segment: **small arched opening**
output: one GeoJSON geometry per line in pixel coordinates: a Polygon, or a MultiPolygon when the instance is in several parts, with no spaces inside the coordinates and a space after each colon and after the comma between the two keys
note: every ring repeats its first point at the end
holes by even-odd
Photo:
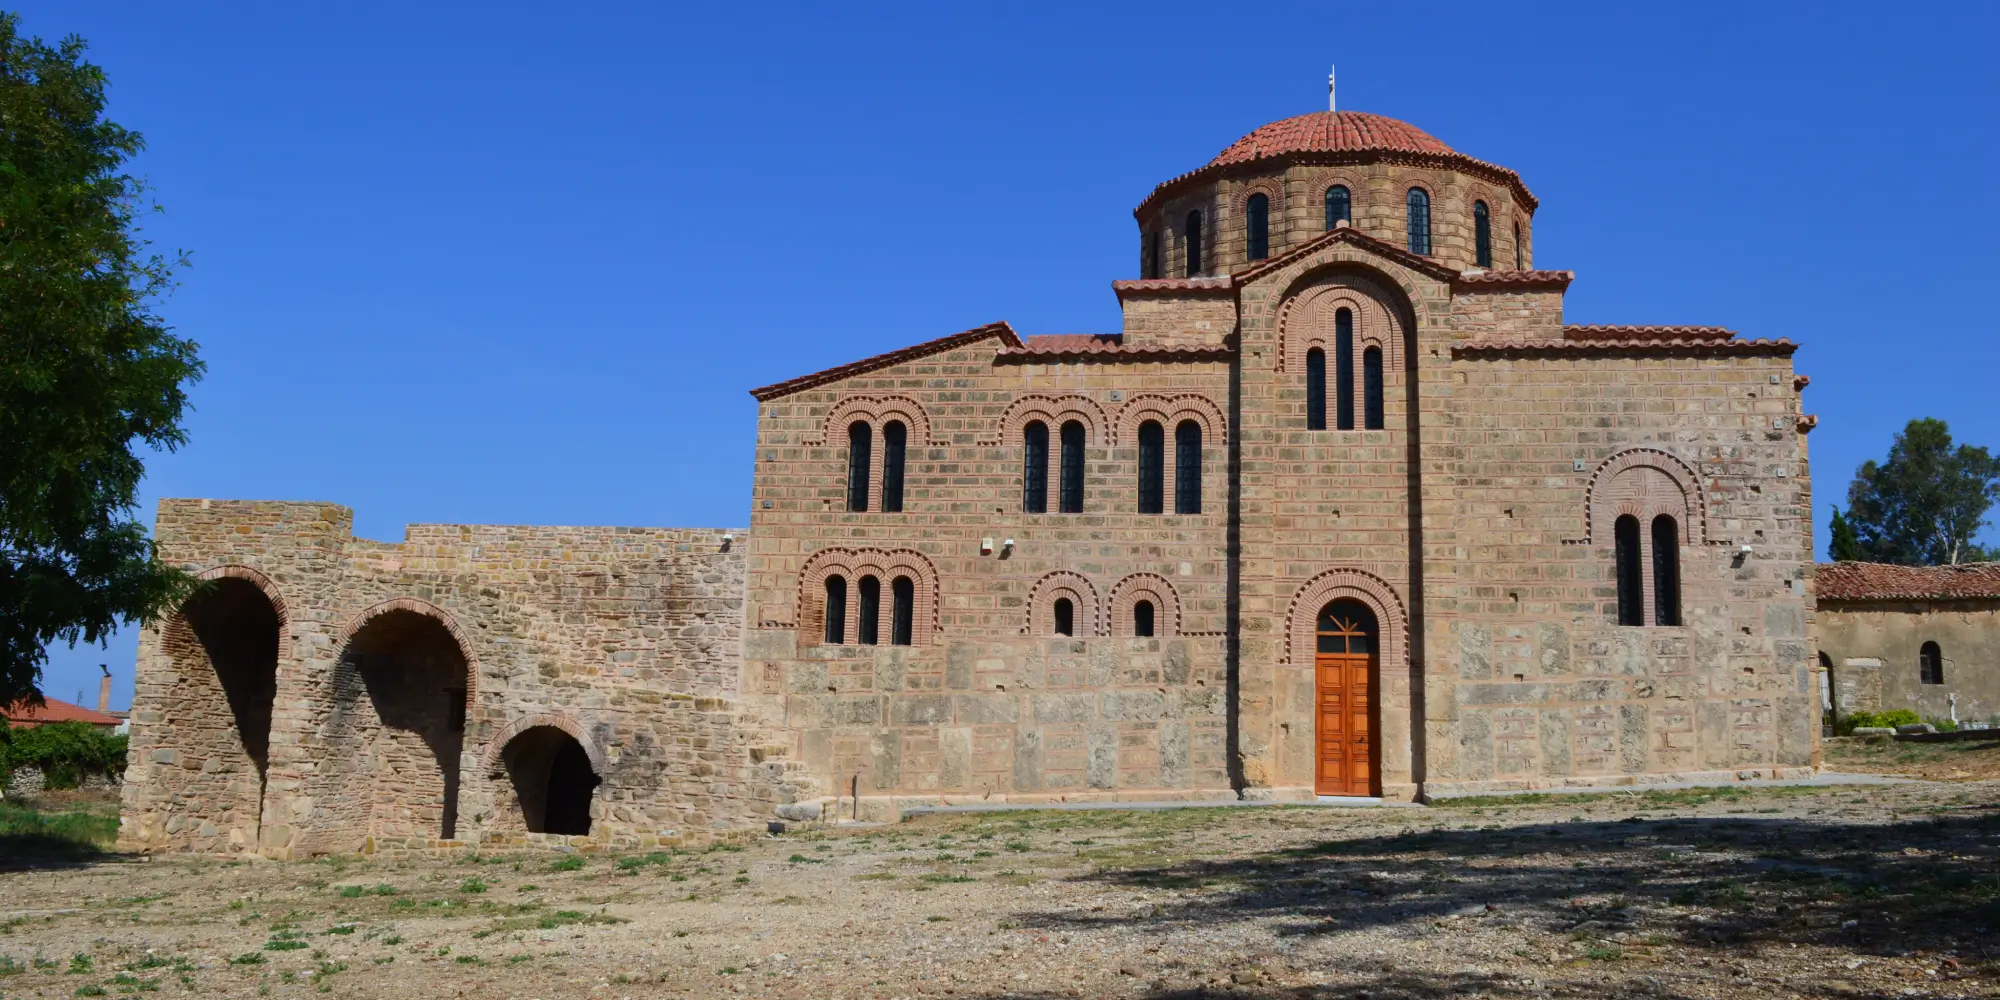
{"type": "Polygon", "coordinates": [[[451,630],[438,617],[400,607],[375,616],[354,633],[341,657],[335,712],[344,718],[338,727],[357,739],[360,758],[373,764],[366,776],[370,832],[381,836],[455,839],[469,672],[468,659],[451,630]]]}
{"type": "Polygon", "coordinates": [[[578,836],[589,835],[591,827],[591,806],[596,788],[602,783],[586,750],[576,738],[556,726],[536,726],[519,733],[503,747],[501,759],[524,824],[528,832],[578,836]]]}

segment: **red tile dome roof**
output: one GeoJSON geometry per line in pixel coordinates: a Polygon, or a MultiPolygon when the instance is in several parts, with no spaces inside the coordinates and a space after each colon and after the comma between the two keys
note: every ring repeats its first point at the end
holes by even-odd
{"type": "Polygon", "coordinates": [[[1272,156],[1301,153],[1374,151],[1450,155],[1456,152],[1433,136],[1408,123],[1378,115],[1352,111],[1319,111],[1266,124],[1231,144],[1210,162],[1209,166],[1225,166],[1272,156]]]}

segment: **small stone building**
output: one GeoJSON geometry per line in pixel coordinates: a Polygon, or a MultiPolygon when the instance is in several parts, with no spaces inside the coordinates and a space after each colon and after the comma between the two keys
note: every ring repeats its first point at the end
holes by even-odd
{"type": "Polygon", "coordinates": [[[1975,723],[2000,722],[2000,562],[1921,567],[1851,562],[1821,563],[1816,570],[1817,608],[1814,631],[1828,696],[1824,706],[1837,714],[1908,709],[1925,718],[1975,723]]]}
{"type": "Polygon", "coordinates": [[[748,531],[414,526],[401,546],[352,539],[346,510],[331,505],[166,501],[157,528],[164,555],[217,583],[143,643],[125,840],[139,846],[307,851],[557,835],[660,840],[805,815],[856,789],[864,819],[917,803],[1428,795],[1574,785],[1803,775],[1815,761],[1808,468],[1793,345],[1706,326],[1581,326],[1562,317],[1572,273],[1534,266],[1534,197],[1516,172],[1460,153],[1412,125],[1368,114],[1324,111],[1265,125],[1156,189],[1136,208],[1136,277],[1111,282],[1125,317],[1119,332],[1026,336],[996,322],[761,389],[748,531]]]}

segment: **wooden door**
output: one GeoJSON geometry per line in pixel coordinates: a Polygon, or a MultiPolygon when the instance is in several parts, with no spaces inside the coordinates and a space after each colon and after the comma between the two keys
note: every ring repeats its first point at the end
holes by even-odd
{"type": "Polygon", "coordinates": [[[1336,796],[1370,796],[1379,794],[1373,720],[1375,698],[1372,694],[1377,663],[1376,622],[1371,612],[1358,602],[1343,600],[1330,603],[1319,615],[1316,649],[1317,747],[1316,794],[1336,796]]]}

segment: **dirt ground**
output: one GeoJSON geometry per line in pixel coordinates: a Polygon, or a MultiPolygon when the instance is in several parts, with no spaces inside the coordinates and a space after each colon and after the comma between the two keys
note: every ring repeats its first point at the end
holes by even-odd
{"type": "Polygon", "coordinates": [[[1741,789],[1463,800],[1432,808],[1253,808],[963,814],[920,818],[899,826],[786,834],[734,848],[624,858],[533,854],[296,862],[0,856],[0,939],[0,997],[90,996],[612,998],[751,996],[814,998],[1195,997],[1974,997],[2000,994],[1993,929],[2000,928],[2000,781],[1879,786],[1741,789]]]}
{"type": "Polygon", "coordinates": [[[1977,781],[2000,780],[2000,733],[1994,740],[1941,743],[1899,742],[1885,738],[1872,741],[1855,738],[1830,739],[1824,742],[1825,766],[1843,771],[1899,775],[1937,781],[1977,781]]]}

